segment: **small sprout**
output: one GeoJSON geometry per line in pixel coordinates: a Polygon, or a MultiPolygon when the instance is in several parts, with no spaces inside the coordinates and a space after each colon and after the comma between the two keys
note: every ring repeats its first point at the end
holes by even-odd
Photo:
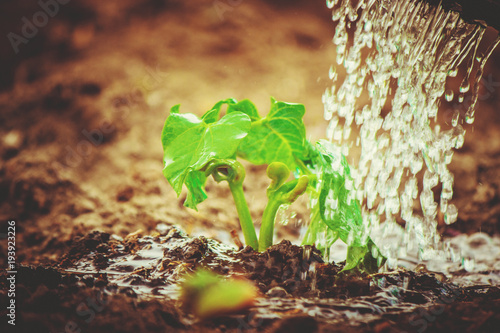
{"type": "Polygon", "coordinates": [[[349,246],[344,270],[359,267],[370,273],[376,272],[385,260],[374,243],[366,234],[359,202],[355,197],[352,187],[353,182],[346,159],[332,143],[321,141],[312,145],[306,138],[303,120],[305,109],[303,105],[281,102],[271,99],[271,108],[267,116],[261,117],[253,103],[248,100],[238,101],[230,98],[218,102],[200,118],[193,114],[181,114],[179,104],[173,107],[161,133],[164,152],[164,175],[179,196],[184,185],[188,189],[185,206],[194,209],[207,198],[205,187],[207,177],[211,176],[218,182],[227,181],[235,203],[246,245],[262,252],[272,245],[275,219],[280,206],[292,203],[306,191],[310,198],[311,220],[302,243],[306,245],[315,245],[327,255],[331,246],[339,238],[349,246]],[[268,164],[267,175],[272,180],[267,190],[268,202],[263,214],[259,237],[257,238],[255,228],[243,190],[245,170],[238,157],[256,165],[268,164]],[[225,115],[220,118],[221,108],[227,106],[225,115]],[[288,181],[291,170],[295,179],[288,181]]]}
{"type": "Polygon", "coordinates": [[[219,160],[214,160],[208,163],[205,169],[205,176],[213,175],[211,176],[218,182],[226,181],[235,184],[242,184],[246,174],[243,166],[236,160],[224,159],[219,160]]]}
{"type": "Polygon", "coordinates": [[[290,171],[288,167],[284,163],[278,162],[274,162],[268,165],[266,172],[268,177],[272,180],[269,186],[268,191],[273,191],[277,189],[283,185],[290,175],[290,171]]]}
{"type": "Polygon", "coordinates": [[[300,195],[304,194],[306,190],[309,183],[309,178],[307,175],[303,175],[298,178],[296,184],[291,191],[289,191],[284,199],[286,203],[293,203],[300,195]]]}
{"type": "Polygon", "coordinates": [[[259,251],[263,251],[272,245],[273,239],[275,219],[279,208],[283,205],[292,203],[302,194],[306,191],[309,180],[308,176],[304,175],[297,179],[282,184],[288,178],[289,170],[285,165],[281,163],[274,162],[268,167],[267,172],[268,176],[273,180],[267,190],[268,202],[264,210],[260,232],[259,251]]]}
{"type": "Polygon", "coordinates": [[[185,308],[201,319],[206,319],[230,314],[242,311],[254,305],[255,301],[259,294],[258,290],[252,282],[241,278],[232,278],[226,279],[212,272],[203,269],[198,271],[193,275],[188,277],[181,286],[181,299],[185,308]]]}

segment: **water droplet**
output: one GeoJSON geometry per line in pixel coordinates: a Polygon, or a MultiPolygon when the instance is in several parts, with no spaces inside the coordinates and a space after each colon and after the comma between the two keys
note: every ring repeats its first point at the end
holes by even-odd
{"type": "Polygon", "coordinates": [[[455,68],[448,71],[448,76],[452,77],[456,77],[458,73],[458,68],[455,68]]]}
{"type": "Polygon", "coordinates": [[[460,112],[457,110],[456,109],[453,113],[453,114],[451,122],[452,126],[455,127],[458,125],[459,117],[460,119],[460,112]]]}
{"type": "Polygon", "coordinates": [[[462,264],[464,268],[467,272],[473,272],[475,267],[475,262],[474,258],[469,257],[466,257],[462,258],[462,264]]]}
{"type": "Polygon", "coordinates": [[[310,246],[306,246],[304,247],[303,256],[303,260],[304,260],[308,261],[310,258],[311,251],[311,247],[310,246]]]}
{"type": "Polygon", "coordinates": [[[445,158],[444,160],[445,164],[449,164],[451,163],[454,152],[453,150],[450,150],[446,151],[444,156],[445,158]]]}
{"type": "Polygon", "coordinates": [[[334,81],[336,80],[337,76],[336,68],[332,65],[330,68],[329,73],[329,78],[334,81]]]}
{"type": "Polygon", "coordinates": [[[470,87],[470,85],[468,80],[464,80],[460,86],[459,89],[460,93],[465,93],[469,91],[470,87]]]}
{"type": "Polygon", "coordinates": [[[458,215],[458,211],[455,205],[453,204],[449,204],[446,211],[444,218],[445,223],[449,225],[455,222],[456,222],[458,215]]]}
{"type": "Polygon", "coordinates": [[[454,96],[454,92],[451,90],[447,90],[445,94],[445,97],[446,101],[450,102],[452,101],[454,96]]]}
{"type": "Polygon", "coordinates": [[[372,28],[372,23],[370,21],[366,21],[364,25],[364,31],[368,33],[369,32],[371,32],[372,28]]]}
{"type": "Polygon", "coordinates": [[[467,114],[465,118],[466,123],[469,124],[473,124],[473,123],[475,119],[473,115],[467,114]]]}
{"type": "Polygon", "coordinates": [[[407,290],[409,286],[410,278],[407,276],[405,276],[403,280],[403,289],[406,290],[407,290]]]}

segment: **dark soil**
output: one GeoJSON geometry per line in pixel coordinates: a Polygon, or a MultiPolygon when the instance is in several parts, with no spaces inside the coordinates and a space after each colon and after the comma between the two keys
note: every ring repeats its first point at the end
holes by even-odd
{"type": "MultiPolygon", "coordinates": [[[[499,289],[493,285],[456,286],[436,272],[400,270],[376,275],[340,273],[342,263],[324,263],[316,249],[297,247],[282,239],[296,241],[309,213],[304,200],[294,204],[287,224],[276,225],[276,245],[264,253],[256,253],[247,248],[235,251],[220,243],[232,244],[230,231],[240,229],[229,189],[209,181],[207,199],[196,213],[183,207],[184,193],[178,199],[162,175],[161,128],[171,106],[181,103],[183,111],[201,114],[219,100],[231,97],[252,99],[263,114],[268,111],[269,98],[305,104],[307,133],[312,140],[325,137],[326,123],[323,119],[322,92],[332,84],[327,73],[336,56],[331,40],[335,28],[323,1],[268,1],[87,0],[70,1],[16,51],[6,37],[11,32],[22,35],[23,17],[29,20],[41,10],[37,1],[4,1],[0,3],[0,103],[0,263],[7,268],[7,221],[16,221],[16,332],[289,332],[493,332],[499,325],[499,289]],[[177,297],[176,283],[199,266],[230,276],[242,276],[256,283],[261,295],[254,307],[240,313],[200,322],[182,307],[177,297]]],[[[454,225],[439,224],[440,232],[448,237],[481,231],[495,237],[500,231],[500,118],[499,107],[500,53],[498,49],[487,65],[474,125],[468,127],[464,148],[456,152],[451,168],[455,176],[454,202],[461,214],[454,225]]],[[[245,189],[254,220],[258,225],[265,205],[265,166],[248,167],[245,189]]],[[[7,273],[0,274],[0,332],[13,332],[5,317],[8,294],[7,273]]],[[[445,116],[456,106],[443,101],[441,115],[445,116]]],[[[487,30],[485,39],[492,40],[496,32],[487,30]]],[[[492,267],[489,273],[499,275],[492,267]]]]}
{"type": "MultiPolygon", "coordinates": [[[[96,332],[214,332],[222,331],[309,332],[378,332],[421,331],[492,332],[500,323],[500,288],[492,286],[460,288],[443,280],[439,275],[401,270],[369,276],[358,272],[340,273],[343,264],[325,264],[316,248],[295,246],[284,240],[261,254],[247,247],[239,251],[225,249],[218,243],[203,237],[189,238],[174,228],[170,228],[164,235],[158,234],[140,238],[133,236],[124,240],[111,240],[109,234],[93,232],[75,240],[61,264],[50,267],[18,266],[17,289],[18,326],[19,332],[59,332],[70,327],[69,331],[96,332]],[[182,265],[183,273],[193,272],[196,268],[203,267],[221,274],[242,276],[255,282],[264,297],[255,307],[241,313],[200,321],[184,310],[177,298],[164,296],[162,289],[179,282],[178,265],[182,265]],[[141,266],[141,250],[150,250],[153,244],[163,247],[163,257],[153,259],[154,265],[141,266]],[[122,269],[111,268],[113,263],[122,262],[128,265],[121,265],[122,269]]],[[[2,288],[7,288],[5,274],[2,279],[2,288]]],[[[4,293],[2,303],[8,297],[4,293]]]]}

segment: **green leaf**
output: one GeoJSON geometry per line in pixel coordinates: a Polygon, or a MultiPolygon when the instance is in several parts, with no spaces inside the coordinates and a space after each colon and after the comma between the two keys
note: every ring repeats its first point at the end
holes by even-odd
{"type": "Polygon", "coordinates": [[[237,100],[233,100],[232,103],[229,103],[227,113],[236,112],[242,112],[248,115],[252,121],[252,122],[262,119],[259,115],[256,107],[252,102],[247,99],[237,102],[235,101],[237,100]]]}
{"type": "Polygon", "coordinates": [[[362,239],[364,229],[359,202],[355,199],[355,192],[346,188],[346,182],[352,182],[350,175],[350,170],[345,158],[340,152],[327,142],[320,142],[317,144],[318,154],[316,163],[321,165],[321,173],[318,191],[319,192],[318,201],[321,218],[330,228],[338,233],[341,240],[350,245],[365,245],[362,239]]]}
{"type": "Polygon", "coordinates": [[[374,273],[378,272],[379,267],[385,264],[386,259],[380,252],[380,251],[374,242],[369,238],[367,245],[367,251],[363,259],[363,264],[366,271],[370,273],[374,273]]]}
{"type": "Polygon", "coordinates": [[[302,245],[315,245],[317,249],[321,251],[326,258],[328,258],[330,253],[330,249],[333,244],[337,241],[339,237],[337,232],[327,226],[323,221],[320,215],[319,210],[319,206],[317,204],[311,207],[311,218],[309,226],[304,237],[302,241],[302,245]]]}
{"type": "Polygon", "coordinates": [[[198,270],[194,275],[187,277],[185,281],[181,284],[181,299],[185,306],[197,316],[203,319],[231,314],[251,307],[255,302],[259,294],[257,287],[251,282],[245,279],[239,278],[231,278],[225,279],[221,276],[205,270],[198,270]]]}
{"type": "Polygon", "coordinates": [[[164,175],[179,196],[184,182],[189,190],[186,206],[193,208],[207,197],[203,189],[206,178],[199,173],[206,164],[212,160],[219,159],[234,158],[239,144],[248,133],[250,129],[250,118],[241,112],[228,114],[217,121],[213,121],[214,109],[206,113],[207,117],[203,121],[193,114],[179,114],[177,105],[166,120],[162,134],[162,140],[164,152],[164,175]]]}
{"type": "Polygon", "coordinates": [[[185,184],[188,190],[188,193],[184,205],[189,208],[197,210],[197,205],[202,202],[208,197],[204,189],[207,178],[203,172],[199,171],[192,171],[188,173],[188,174],[185,180],[185,184]]]}
{"type": "Polygon", "coordinates": [[[243,112],[249,116],[252,120],[252,126],[248,135],[241,143],[238,149],[238,155],[254,164],[270,164],[273,162],[282,162],[291,170],[295,170],[297,166],[294,159],[304,159],[306,154],[305,145],[305,127],[302,120],[305,110],[303,105],[275,101],[272,97],[271,102],[271,108],[267,116],[263,118],[260,117],[254,105],[248,101],[243,101],[237,104],[228,106],[228,115],[236,111],[243,112]]]}
{"type": "MultiPolygon", "coordinates": [[[[165,121],[161,137],[163,149],[165,149],[165,148],[167,144],[167,137],[171,136],[172,135],[166,132],[168,132],[175,129],[168,127],[167,126],[168,119],[171,117],[167,117],[167,118],[165,121]]],[[[176,114],[179,113],[180,105],[181,104],[177,104],[170,109],[170,115],[176,114]]]]}
{"type": "Polygon", "coordinates": [[[202,120],[206,123],[212,123],[218,120],[220,115],[220,112],[222,105],[226,104],[231,105],[236,103],[238,102],[234,99],[230,98],[228,99],[219,101],[208,111],[202,116],[202,120]]]}
{"type": "Polygon", "coordinates": [[[368,250],[367,251],[367,246],[348,246],[346,259],[346,263],[343,269],[343,271],[349,270],[354,268],[358,266],[360,262],[364,257],[368,250]]]}
{"type": "Polygon", "coordinates": [[[309,158],[305,161],[316,175],[318,180],[310,191],[312,214],[311,224],[304,240],[304,244],[312,244],[317,240],[319,231],[325,234],[321,247],[328,249],[338,237],[349,246],[344,270],[349,270],[364,263],[364,269],[370,272],[379,267],[375,264],[378,260],[372,257],[372,247],[376,247],[372,240],[367,236],[362,217],[360,205],[355,196],[349,165],[337,146],[325,141],[319,141],[315,147],[311,145],[308,146],[309,158]],[[324,225],[330,230],[325,230],[324,225]]]}

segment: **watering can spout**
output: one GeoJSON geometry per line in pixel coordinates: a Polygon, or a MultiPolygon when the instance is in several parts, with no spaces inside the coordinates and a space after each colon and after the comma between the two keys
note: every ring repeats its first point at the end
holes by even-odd
{"type": "Polygon", "coordinates": [[[441,4],[445,10],[450,10],[459,12],[465,21],[477,23],[495,28],[498,31],[500,31],[500,0],[423,0],[429,3],[435,5],[441,4]]]}

